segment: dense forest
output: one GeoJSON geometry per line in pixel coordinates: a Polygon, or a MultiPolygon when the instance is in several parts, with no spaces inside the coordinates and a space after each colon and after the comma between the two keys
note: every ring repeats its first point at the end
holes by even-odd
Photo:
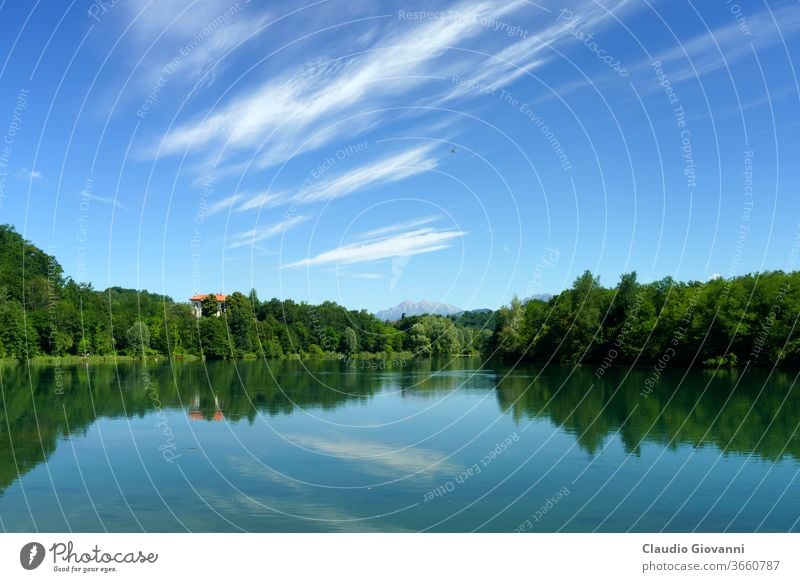
{"type": "Polygon", "coordinates": [[[101,291],[67,277],[56,259],[25,240],[10,226],[0,226],[0,358],[28,359],[45,356],[163,355],[212,359],[245,358],[368,358],[479,355],[513,361],[580,363],[593,365],[598,376],[614,365],[680,363],[684,365],[800,364],[800,342],[794,329],[800,309],[800,273],[769,272],[703,282],[675,282],[671,277],[643,285],[634,273],[622,275],[615,288],[606,288],[588,271],[576,279],[572,287],[547,300],[517,300],[497,311],[480,310],[449,317],[434,315],[404,317],[397,322],[384,322],[365,310],[355,311],[329,301],[317,305],[278,299],[260,300],[255,290],[228,294],[224,311],[220,310],[213,293],[202,304],[203,317],[197,318],[189,304],[144,291],[114,287],[101,291]]]}
{"type": "Polygon", "coordinates": [[[491,353],[498,357],[543,362],[581,363],[593,364],[598,376],[613,365],[652,364],[659,370],[670,364],[718,366],[800,364],[800,336],[795,329],[800,311],[800,272],[787,273],[776,271],[746,275],[729,279],[715,278],[706,282],[678,282],[669,277],[647,284],[638,283],[636,272],[622,275],[615,288],[604,288],[591,272],[586,271],[566,290],[548,300],[515,301],[495,313],[496,326],[491,342],[491,353]]]}
{"type": "Polygon", "coordinates": [[[0,226],[0,358],[29,359],[44,356],[170,355],[176,357],[194,356],[215,359],[258,357],[277,358],[384,357],[395,354],[405,357],[447,354],[476,354],[487,347],[491,333],[485,325],[487,319],[484,315],[462,322],[442,316],[409,317],[394,325],[382,321],[365,310],[349,310],[333,302],[316,305],[276,299],[261,301],[254,290],[247,294],[236,292],[227,296],[224,312],[220,310],[213,292],[203,301],[201,318],[197,318],[188,302],[176,302],[169,297],[144,291],[114,287],[101,291],[67,277],[56,259],[25,240],[10,226],[0,226]]]}

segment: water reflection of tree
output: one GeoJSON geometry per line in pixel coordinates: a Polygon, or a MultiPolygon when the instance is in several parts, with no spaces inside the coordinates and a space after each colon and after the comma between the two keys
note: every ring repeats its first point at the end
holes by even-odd
{"type": "Polygon", "coordinates": [[[684,444],[699,447],[714,446],[725,454],[753,454],[765,460],[777,460],[786,456],[800,460],[800,442],[795,432],[800,422],[800,403],[792,384],[793,374],[778,372],[769,377],[765,370],[751,370],[744,374],[735,370],[689,373],[684,379],[683,372],[665,372],[652,393],[645,397],[641,391],[651,369],[616,369],[597,379],[589,369],[577,368],[567,380],[568,371],[544,370],[541,378],[535,380],[530,376],[512,375],[499,383],[497,390],[499,405],[518,421],[536,417],[547,419],[575,436],[582,448],[594,455],[609,436],[617,433],[627,452],[638,454],[641,445],[651,443],[676,448],[684,444]]]}
{"type": "Polygon", "coordinates": [[[64,367],[56,377],[56,369],[50,366],[10,366],[1,368],[2,394],[0,401],[0,492],[55,451],[61,438],[84,434],[97,418],[142,417],[161,408],[182,408],[196,418],[207,420],[254,421],[259,413],[273,415],[291,414],[300,409],[333,409],[348,401],[367,399],[379,390],[382,382],[380,375],[350,372],[339,362],[324,361],[309,363],[282,361],[270,363],[270,369],[262,362],[240,362],[235,366],[226,362],[190,363],[170,367],[166,365],[148,368],[149,380],[146,384],[141,364],[64,367]],[[57,381],[61,387],[56,394],[57,381]]]}
{"type": "Polygon", "coordinates": [[[330,410],[349,402],[369,399],[382,389],[397,390],[404,396],[435,398],[453,391],[495,392],[500,408],[519,422],[535,417],[546,419],[577,439],[579,446],[595,455],[610,436],[617,433],[627,452],[637,453],[641,444],[713,446],[727,454],[754,454],[763,459],[800,458],[800,439],[794,434],[800,420],[800,404],[792,385],[793,375],[781,372],[768,379],[765,371],[693,372],[686,376],[666,370],[652,393],[645,397],[640,393],[650,369],[611,369],[599,381],[588,368],[553,368],[481,369],[481,361],[464,360],[416,361],[396,369],[362,371],[336,361],[272,361],[269,368],[262,362],[218,362],[149,367],[150,384],[145,384],[141,364],[65,367],[57,379],[54,367],[16,366],[0,368],[0,492],[55,451],[60,439],[85,433],[97,418],[142,417],[155,411],[153,389],[162,408],[182,409],[197,419],[254,422],[258,414],[287,415],[302,409],[330,410]],[[62,394],[56,394],[57,381],[62,385],[62,394]]]}

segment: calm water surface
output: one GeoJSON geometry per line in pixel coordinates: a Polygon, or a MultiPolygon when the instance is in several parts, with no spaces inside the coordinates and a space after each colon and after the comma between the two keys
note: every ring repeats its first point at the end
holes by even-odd
{"type": "Polygon", "coordinates": [[[5,531],[515,531],[792,531],[800,529],[800,408],[795,372],[667,371],[650,395],[641,394],[650,370],[611,370],[599,381],[590,368],[529,367],[505,368],[464,359],[455,362],[415,362],[389,369],[356,369],[339,362],[256,362],[161,365],[98,365],[66,368],[58,378],[51,367],[0,367],[0,527],[5,531]]]}

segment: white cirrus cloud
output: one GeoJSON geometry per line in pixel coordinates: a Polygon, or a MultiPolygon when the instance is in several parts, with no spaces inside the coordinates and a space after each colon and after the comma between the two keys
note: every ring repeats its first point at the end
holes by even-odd
{"type": "Polygon", "coordinates": [[[24,168],[20,168],[15,175],[18,178],[31,181],[33,182],[46,183],[46,180],[42,173],[36,170],[24,168]]]}
{"type": "MultiPolygon", "coordinates": [[[[150,148],[150,156],[167,156],[194,153],[225,161],[215,166],[221,172],[224,165],[238,166],[236,158],[251,152],[254,171],[281,164],[300,154],[315,150],[343,136],[364,134],[377,123],[397,121],[398,108],[439,105],[460,97],[480,97],[482,93],[452,82],[455,77],[501,87],[509,85],[529,71],[555,59],[553,44],[576,42],[558,19],[559,11],[544,8],[520,40],[499,33],[492,25],[510,25],[517,14],[530,13],[531,4],[523,0],[485,0],[477,2],[457,2],[441,12],[442,17],[417,20],[394,18],[393,13],[376,16],[369,31],[352,40],[345,55],[330,46],[331,55],[320,54],[296,68],[285,68],[260,79],[247,79],[230,91],[231,96],[207,115],[198,114],[161,135],[150,148]]],[[[593,29],[612,21],[622,10],[637,6],[632,0],[610,0],[604,3],[575,0],[575,23],[593,29]]],[[[216,55],[236,44],[224,40],[227,36],[239,42],[253,32],[235,28],[232,24],[216,55]]],[[[206,18],[212,15],[215,5],[204,1],[206,18]]],[[[164,19],[155,15],[156,27],[164,26],[164,19]]],[[[198,18],[193,16],[189,29],[198,27],[198,18]]]]}
{"type": "Polygon", "coordinates": [[[435,169],[438,164],[437,159],[429,155],[436,146],[436,143],[428,143],[398,154],[393,154],[345,173],[304,190],[294,198],[300,203],[308,203],[333,200],[353,193],[378,183],[391,183],[435,169]]]}
{"type": "MultiPolygon", "coordinates": [[[[569,31],[573,28],[593,33],[610,23],[625,10],[637,7],[633,0],[611,0],[602,4],[592,0],[575,3],[564,14],[558,9],[542,11],[538,21],[543,25],[533,31],[526,31],[521,39],[492,52],[487,52],[484,58],[475,59],[470,66],[459,77],[460,81],[440,95],[434,104],[443,105],[454,98],[482,96],[484,91],[506,88],[525,75],[559,58],[559,52],[570,50],[585,50],[569,31]]],[[[580,85],[585,86],[585,79],[580,85]]]]}
{"type": "Polygon", "coordinates": [[[760,51],[783,42],[781,36],[793,34],[800,30],[800,12],[796,6],[786,6],[770,11],[763,11],[748,16],[749,34],[745,35],[742,31],[740,23],[734,21],[728,24],[679,42],[676,46],[640,63],[639,70],[651,69],[653,61],[659,61],[666,67],[670,67],[669,80],[674,83],[690,80],[730,67],[760,51]],[[686,67],[687,59],[691,66],[686,67]]]}
{"type": "Polygon", "coordinates": [[[305,204],[328,201],[346,196],[375,185],[393,183],[435,169],[438,164],[437,159],[429,154],[437,145],[430,142],[413,148],[404,152],[391,154],[328,179],[302,187],[292,196],[284,192],[265,192],[251,197],[237,206],[235,210],[241,212],[268,207],[273,207],[286,202],[294,204],[305,204]]]}
{"type": "MultiPolygon", "coordinates": [[[[226,154],[259,147],[262,167],[283,162],[304,149],[315,148],[341,134],[343,128],[328,132],[333,121],[372,107],[380,109],[393,99],[397,99],[449,71],[451,63],[442,63],[443,57],[457,47],[486,31],[481,21],[499,18],[523,6],[522,2],[508,3],[485,1],[473,3],[465,2],[451,6],[460,18],[443,18],[400,24],[385,34],[385,39],[365,51],[343,58],[312,61],[298,72],[287,71],[263,81],[261,85],[235,98],[207,117],[201,116],[163,135],[157,148],[161,155],[175,155],[191,150],[205,151],[215,144],[225,144],[226,154]]],[[[400,103],[407,105],[407,97],[400,103]]]]}
{"type": "Polygon", "coordinates": [[[387,279],[385,275],[379,273],[369,272],[353,272],[347,271],[340,269],[335,268],[328,270],[335,274],[339,277],[359,279],[366,280],[380,280],[387,279]]]}
{"type": "Polygon", "coordinates": [[[432,252],[449,248],[454,241],[465,236],[467,232],[459,230],[437,230],[430,228],[422,228],[379,239],[347,244],[315,256],[291,263],[283,266],[283,268],[292,268],[333,263],[344,264],[352,264],[370,262],[393,257],[405,257],[432,252]]]}
{"type": "Polygon", "coordinates": [[[429,215],[394,224],[364,232],[356,236],[361,239],[365,239],[381,237],[398,232],[423,226],[441,220],[441,217],[436,215],[429,215]]]}
{"type": "Polygon", "coordinates": [[[235,208],[237,212],[242,212],[255,209],[273,207],[287,200],[288,196],[282,192],[264,192],[253,196],[235,208]]]}
{"type": "Polygon", "coordinates": [[[255,245],[260,242],[265,240],[282,234],[309,219],[311,217],[298,215],[286,218],[278,223],[267,226],[260,226],[237,234],[230,237],[227,247],[229,249],[255,245]]]}
{"type": "Polygon", "coordinates": [[[208,206],[204,213],[204,216],[208,217],[229,209],[238,201],[242,198],[242,194],[234,194],[208,206]]]}
{"type": "Polygon", "coordinates": [[[155,78],[159,75],[173,77],[177,80],[197,81],[202,78],[201,86],[210,85],[221,70],[228,55],[259,35],[274,17],[260,10],[256,3],[238,2],[228,5],[222,4],[217,0],[172,0],[168,2],[153,2],[149,0],[127,0],[125,6],[135,37],[141,45],[150,47],[158,41],[162,44],[160,52],[151,54],[150,62],[159,63],[146,73],[155,78]]]}
{"type": "Polygon", "coordinates": [[[80,192],[80,196],[85,199],[113,206],[127,212],[132,210],[117,200],[117,198],[107,197],[93,194],[86,190],[80,192]]]}

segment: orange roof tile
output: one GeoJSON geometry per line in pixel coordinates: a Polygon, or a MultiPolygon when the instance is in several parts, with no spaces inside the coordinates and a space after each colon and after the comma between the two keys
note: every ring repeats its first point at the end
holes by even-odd
{"type": "MultiPolygon", "coordinates": [[[[203,301],[209,294],[196,294],[190,298],[190,301],[203,301]]],[[[217,301],[222,302],[226,301],[226,295],[217,293],[216,296],[217,301]]]]}

